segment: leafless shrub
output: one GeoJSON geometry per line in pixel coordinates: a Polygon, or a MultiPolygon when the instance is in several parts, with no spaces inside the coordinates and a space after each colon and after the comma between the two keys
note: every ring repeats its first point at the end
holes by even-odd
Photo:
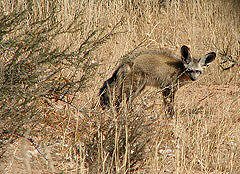
{"type": "Polygon", "coordinates": [[[228,70],[232,68],[236,65],[238,65],[238,63],[237,58],[234,58],[233,53],[236,52],[237,54],[238,50],[232,50],[231,45],[234,45],[234,41],[232,36],[229,38],[218,39],[222,42],[221,45],[221,46],[214,44],[219,53],[220,57],[220,60],[219,65],[222,70],[228,70]]]}
{"type": "Polygon", "coordinates": [[[83,33],[83,29],[81,21],[81,15],[76,15],[72,22],[65,27],[57,19],[58,11],[56,6],[52,6],[52,10],[45,17],[39,18],[34,18],[31,9],[17,10],[7,14],[1,15],[0,20],[0,73],[1,71],[0,96],[1,130],[0,134],[1,140],[0,144],[1,148],[5,144],[24,134],[25,130],[38,125],[40,120],[44,119],[46,111],[51,109],[51,101],[56,101],[60,100],[70,104],[76,94],[86,88],[89,84],[89,80],[94,75],[97,65],[90,54],[114,34],[117,27],[120,23],[113,27],[112,31],[107,32],[103,29],[98,28],[92,31],[85,37],[83,36],[81,44],[74,45],[74,43],[66,44],[64,50],[56,46],[57,37],[63,35],[78,35],[83,33]],[[65,98],[71,94],[71,101],[65,98]],[[66,76],[63,71],[68,71],[66,76]]]}

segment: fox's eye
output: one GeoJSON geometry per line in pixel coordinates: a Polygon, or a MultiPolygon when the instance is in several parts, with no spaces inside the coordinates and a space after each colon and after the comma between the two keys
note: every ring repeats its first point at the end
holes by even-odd
{"type": "Polygon", "coordinates": [[[196,70],[188,69],[187,72],[189,73],[193,73],[200,74],[203,73],[199,70],[196,70]]]}
{"type": "Polygon", "coordinates": [[[195,73],[199,74],[203,73],[199,70],[192,71],[195,73]]]}

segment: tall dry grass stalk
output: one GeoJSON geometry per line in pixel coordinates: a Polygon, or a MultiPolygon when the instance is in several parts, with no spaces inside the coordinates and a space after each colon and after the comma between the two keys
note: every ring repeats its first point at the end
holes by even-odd
{"type": "MultiPolygon", "coordinates": [[[[7,15],[15,10],[28,9],[32,21],[44,18],[56,8],[58,12],[54,20],[58,21],[62,26],[67,28],[74,20],[76,16],[81,16],[81,20],[77,22],[81,28],[80,32],[62,34],[54,39],[54,45],[62,51],[71,44],[70,51],[81,45],[96,28],[106,33],[111,32],[116,24],[122,24],[115,30],[117,34],[100,44],[97,48],[92,50],[91,62],[98,65],[90,79],[85,91],[79,90],[74,94],[64,95],[65,102],[58,100],[48,100],[47,104],[41,100],[38,105],[41,109],[41,119],[32,126],[29,138],[33,139],[40,149],[47,144],[51,158],[51,169],[46,169],[44,160],[41,154],[29,164],[27,170],[49,172],[53,171],[65,173],[179,173],[240,173],[240,122],[239,118],[240,112],[240,83],[239,79],[240,43],[240,3],[236,0],[217,0],[173,1],[167,0],[157,1],[133,0],[107,1],[83,0],[50,2],[42,0],[22,1],[12,1],[2,0],[0,4],[1,10],[0,15],[7,15]],[[156,89],[148,89],[134,102],[132,111],[123,107],[121,114],[115,113],[114,108],[108,111],[102,111],[99,106],[98,91],[103,82],[113,71],[120,57],[133,49],[142,48],[153,49],[168,48],[177,53],[182,44],[189,45],[194,53],[202,54],[211,50],[218,53],[217,60],[202,79],[186,86],[178,92],[176,102],[177,118],[172,120],[164,120],[160,96],[156,89]]],[[[63,81],[72,77],[80,77],[84,69],[80,66],[69,66],[60,73],[63,81]],[[78,68],[82,69],[77,76],[73,76],[78,68]]],[[[3,147],[7,150],[1,159],[8,159],[12,151],[11,147],[3,147]]],[[[2,59],[6,60],[5,53],[1,52],[0,69],[2,73],[2,59]]],[[[14,164],[19,173],[26,171],[19,165],[14,164]]],[[[0,42],[4,36],[2,28],[0,28],[0,42]]],[[[4,160],[2,167],[9,166],[8,161],[4,160]]],[[[28,21],[23,26],[28,26],[28,21]]],[[[88,45],[92,44],[91,39],[88,45]]]]}

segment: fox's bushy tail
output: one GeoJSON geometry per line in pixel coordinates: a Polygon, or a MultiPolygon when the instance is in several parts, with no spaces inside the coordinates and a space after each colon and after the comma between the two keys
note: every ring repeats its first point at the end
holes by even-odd
{"type": "Polygon", "coordinates": [[[99,92],[100,100],[100,104],[103,109],[108,108],[109,108],[112,100],[112,95],[115,95],[116,100],[114,103],[114,105],[119,105],[119,104],[121,101],[121,94],[120,95],[119,92],[121,93],[122,90],[122,84],[125,78],[127,73],[129,73],[130,69],[130,66],[126,64],[123,64],[117,68],[109,79],[105,81],[103,85],[100,89],[99,92]]]}

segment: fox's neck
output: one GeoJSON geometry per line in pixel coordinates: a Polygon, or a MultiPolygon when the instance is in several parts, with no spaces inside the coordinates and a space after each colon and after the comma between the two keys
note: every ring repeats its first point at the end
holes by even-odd
{"type": "Polygon", "coordinates": [[[177,79],[177,83],[181,86],[182,86],[192,81],[190,77],[187,75],[185,71],[184,71],[180,73],[177,79]]]}

